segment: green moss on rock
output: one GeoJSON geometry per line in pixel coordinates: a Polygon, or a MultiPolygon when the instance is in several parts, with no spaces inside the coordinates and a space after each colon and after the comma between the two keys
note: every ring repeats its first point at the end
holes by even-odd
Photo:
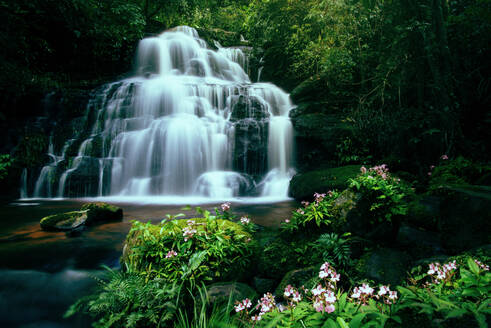
{"type": "Polygon", "coordinates": [[[101,202],[95,203],[88,203],[83,205],[81,209],[83,211],[87,211],[87,219],[86,224],[89,225],[95,224],[99,222],[114,221],[119,221],[123,219],[123,212],[121,208],[116,206],[101,202]]]}
{"type": "Polygon", "coordinates": [[[310,199],[316,191],[321,193],[336,189],[340,190],[348,188],[348,180],[354,177],[360,173],[360,165],[350,165],[341,167],[327,169],[308,172],[295,175],[291,181],[289,192],[290,196],[298,200],[310,199]]]}
{"type": "Polygon", "coordinates": [[[87,218],[87,211],[74,211],[52,215],[45,217],[40,221],[40,225],[43,230],[50,231],[65,231],[72,230],[82,225],[86,222],[87,218]]]}

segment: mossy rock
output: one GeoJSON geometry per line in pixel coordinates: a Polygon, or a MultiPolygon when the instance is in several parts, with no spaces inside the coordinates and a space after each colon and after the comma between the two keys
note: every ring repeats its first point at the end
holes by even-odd
{"type": "Polygon", "coordinates": [[[406,273],[409,268],[409,264],[411,259],[407,253],[395,249],[385,248],[381,248],[365,255],[361,261],[360,259],[360,265],[356,265],[361,277],[362,276],[382,284],[388,284],[395,286],[403,282],[406,276],[406,273]]]}
{"type": "Polygon", "coordinates": [[[240,301],[246,298],[252,300],[257,298],[257,294],[254,289],[246,284],[237,282],[219,282],[207,286],[207,293],[210,303],[228,303],[230,299],[230,302],[232,304],[236,301],[240,301]]]}
{"type": "Polygon", "coordinates": [[[290,183],[290,187],[289,192],[290,196],[298,200],[311,199],[315,192],[323,193],[333,189],[342,190],[348,188],[348,180],[357,176],[360,172],[360,165],[350,165],[347,166],[307,172],[298,174],[293,177],[290,183]]]}
{"type": "Polygon", "coordinates": [[[115,221],[121,221],[123,218],[123,210],[119,207],[105,203],[101,202],[95,203],[88,203],[83,205],[81,209],[83,211],[87,211],[87,219],[86,224],[91,225],[96,224],[100,222],[115,221]]]}
{"type": "Polygon", "coordinates": [[[43,230],[50,231],[69,231],[77,228],[84,224],[88,218],[88,211],[84,210],[85,211],[75,211],[57,214],[48,216],[41,219],[40,225],[43,230]]]}
{"type": "Polygon", "coordinates": [[[327,84],[325,79],[317,77],[313,77],[302,82],[296,87],[292,90],[291,94],[291,98],[294,103],[298,103],[320,99],[319,98],[320,95],[327,94],[327,84]]]}
{"type": "Polygon", "coordinates": [[[309,287],[311,286],[305,286],[310,280],[316,276],[318,267],[314,266],[305,268],[297,269],[287,272],[274,292],[278,296],[283,295],[285,287],[289,285],[298,288],[302,286],[309,287]]]}

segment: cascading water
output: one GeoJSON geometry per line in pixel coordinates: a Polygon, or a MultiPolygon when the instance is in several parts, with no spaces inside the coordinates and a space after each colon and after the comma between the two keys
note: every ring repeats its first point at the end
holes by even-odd
{"type": "Polygon", "coordinates": [[[106,85],[89,103],[86,117],[88,129],[69,141],[58,157],[50,148],[52,162],[43,168],[35,185],[34,197],[133,196],[199,196],[217,199],[229,199],[240,196],[287,197],[288,183],[294,172],[292,167],[293,131],[288,115],[293,106],[288,95],[276,86],[266,83],[251,83],[245,71],[249,62],[241,49],[218,47],[218,51],[210,50],[194,29],[187,27],[177,27],[158,36],[141,39],[137,53],[136,76],[106,85]],[[65,152],[77,138],[80,145],[76,156],[69,159],[65,152]]]}

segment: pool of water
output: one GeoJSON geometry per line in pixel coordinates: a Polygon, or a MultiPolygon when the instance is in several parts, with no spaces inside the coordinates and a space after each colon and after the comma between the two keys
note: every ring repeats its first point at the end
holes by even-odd
{"type": "MultiPolygon", "coordinates": [[[[79,209],[85,200],[23,200],[0,204],[0,327],[85,327],[90,326],[86,318],[78,317],[67,320],[62,319],[62,315],[69,305],[82,296],[88,293],[96,285],[94,277],[102,275],[102,264],[117,269],[125,237],[130,228],[132,220],[159,222],[168,214],[184,213],[188,217],[194,217],[194,211],[183,210],[181,205],[165,205],[153,203],[111,202],[123,208],[124,214],[123,221],[104,224],[88,228],[79,235],[73,236],[63,232],[45,232],[40,229],[39,222],[43,216],[79,209]]],[[[293,200],[273,203],[237,202],[232,204],[232,211],[239,216],[246,214],[256,223],[265,226],[278,226],[281,221],[288,217],[296,204],[293,200]]],[[[202,208],[211,210],[220,204],[201,204],[202,208]]]]}

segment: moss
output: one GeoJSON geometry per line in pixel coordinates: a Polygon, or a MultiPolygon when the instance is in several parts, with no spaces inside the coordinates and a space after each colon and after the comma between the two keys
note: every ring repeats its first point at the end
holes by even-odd
{"type": "Polygon", "coordinates": [[[86,224],[89,225],[94,224],[98,222],[111,221],[119,221],[123,219],[123,213],[122,209],[116,206],[101,202],[91,203],[84,204],[81,208],[82,211],[88,211],[87,216],[87,220],[86,224]]]}
{"type": "Polygon", "coordinates": [[[45,217],[40,221],[40,225],[43,230],[50,231],[56,231],[71,230],[85,223],[87,219],[87,211],[74,211],[52,215],[45,217]]]}
{"type": "Polygon", "coordinates": [[[360,172],[360,165],[350,165],[341,167],[327,169],[308,172],[295,175],[290,183],[290,188],[289,192],[291,196],[298,200],[311,199],[314,193],[317,192],[321,193],[336,189],[340,190],[348,188],[348,180],[357,176],[360,172]]]}

